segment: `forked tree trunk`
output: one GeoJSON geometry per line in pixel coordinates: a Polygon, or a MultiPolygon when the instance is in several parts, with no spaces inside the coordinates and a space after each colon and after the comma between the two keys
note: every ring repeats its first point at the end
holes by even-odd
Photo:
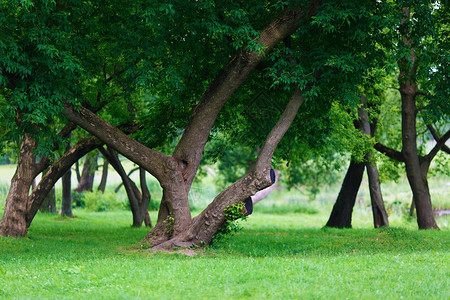
{"type": "Polygon", "coordinates": [[[330,216],[328,221],[325,226],[327,227],[346,228],[351,228],[352,216],[353,209],[363,176],[365,166],[365,162],[354,162],[352,158],[349,166],[336,201],[334,205],[330,216]]]}
{"type": "MultiPolygon", "coordinates": [[[[88,110],[83,108],[76,111],[69,105],[65,106],[64,113],[68,118],[92,134],[96,136],[106,144],[142,167],[156,178],[160,182],[163,192],[157,223],[149,235],[145,238],[145,242],[154,245],[162,244],[172,237],[178,241],[192,243],[200,242],[209,243],[213,235],[223,220],[223,209],[228,205],[247,198],[270,184],[270,160],[271,156],[263,151],[259,155],[264,158],[264,165],[259,165],[251,172],[247,173],[245,177],[219,195],[201,215],[192,220],[189,206],[188,193],[199,166],[203,151],[213,125],[219,112],[234,92],[243,82],[250,73],[273,48],[276,44],[298,28],[300,18],[309,17],[315,13],[321,0],[309,2],[310,7],[305,9],[299,8],[285,11],[282,15],[276,18],[265,28],[261,31],[258,40],[262,45],[263,53],[253,52],[245,47],[239,50],[211,83],[194,110],[187,126],[172,156],[167,156],[144,146],[123,133],[88,110]],[[224,200],[224,195],[231,196],[224,200]]],[[[278,144],[280,131],[276,129],[275,137],[266,143],[265,151],[269,150],[273,152],[272,143],[278,144]]],[[[294,98],[301,98],[301,92],[297,91],[294,98]]]]}
{"type": "Polygon", "coordinates": [[[12,179],[9,191],[6,200],[4,212],[1,220],[0,221],[0,235],[16,237],[25,236],[28,228],[26,220],[26,216],[29,203],[28,204],[28,199],[30,188],[36,175],[35,160],[35,155],[32,153],[36,146],[36,142],[29,134],[25,134],[22,139],[19,154],[16,171],[12,179]]]}

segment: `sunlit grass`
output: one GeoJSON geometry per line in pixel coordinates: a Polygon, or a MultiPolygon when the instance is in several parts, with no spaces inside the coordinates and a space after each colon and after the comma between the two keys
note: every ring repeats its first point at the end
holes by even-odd
{"type": "Polygon", "coordinates": [[[312,298],[351,299],[445,299],[449,297],[448,283],[450,231],[422,231],[399,228],[383,229],[322,229],[316,224],[318,215],[292,214],[285,216],[255,213],[244,224],[244,230],[194,257],[187,257],[176,254],[151,254],[145,251],[129,251],[147,234],[148,228],[130,228],[131,215],[126,212],[112,212],[94,213],[75,209],[75,220],[47,214],[39,214],[31,227],[28,237],[23,239],[0,238],[0,298],[69,299],[89,298],[116,299],[144,298],[161,299],[308,299],[312,298]]]}

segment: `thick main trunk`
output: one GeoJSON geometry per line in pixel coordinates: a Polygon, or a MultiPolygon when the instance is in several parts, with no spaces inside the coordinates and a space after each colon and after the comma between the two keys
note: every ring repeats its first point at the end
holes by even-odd
{"type": "MultiPolygon", "coordinates": [[[[417,221],[420,229],[439,229],[435,221],[432,210],[431,199],[427,182],[426,177],[424,177],[422,172],[416,144],[416,130],[415,97],[410,94],[402,92],[402,153],[404,157],[407,176],[412,192],[417,214],[417,221]]],[[[409,87],[404,84],[406,89],[409,87]]]]}
{"type": "MultiPolygon", "coordinates": [[[[415,81],[418,65],[418,61],[414,47],[414,42],[409,36],[410,30],[407,26],[403,26],[399,28],[402,36],[402,42],[400,46],[409,49],[410,54],[409,59],[399,59],[399,71],[398,81],[400,86],[400,90],[402,106],[402,154],[404,158],[407,176],[412,192],[417,214],[417,221],[420,229],[439,229],[434,219],[431,202],[431,198],[426,178],[422,174],[419,155],[417,150],[416,139],[417,132],[416,127],[416,112],[417,110],[415,100],[418,89],[417,82],[415,81]]],[[[406,8],[403,10],[405,17],[402,23],[410,22],[410,9],[406,8]]]]}
{"type": "Polygon", "coordinates": [[[354,162],[352,159],[343,182],[339,193],[328,221],[326,224],[327,227],[346,228],[351,228],[352,214],[357,195],[362,179],[364,171],[365,163],[361,162],[354,162]]]}
{"type": "Polygon", "coordinates": [[[16,171],[12,179],[9,191],[6,200],[4,212],[1,220],[0,221],[0,235],[5,236],[21,237],[26,235],[28,226],[27,227],[26,217],[28,206],[30,188],[35,177],[37,175],[35,169],[35,156],[32,151],[36,148],[36,143],[29,134],[25,134],[22,140],[20,148],[16,171]]]}

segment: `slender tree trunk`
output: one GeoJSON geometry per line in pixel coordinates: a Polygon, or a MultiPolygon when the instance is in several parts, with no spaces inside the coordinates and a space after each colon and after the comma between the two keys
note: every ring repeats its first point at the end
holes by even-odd
{"type": "Polygon", "coordinates": [[[28,207],[29,193],[32,183],[37,174],[35,169],[35,155],[32,153],[36,146],[36,142],[34,140],[29,134],[25,134],[22,139],[21,143],[16,171],[11,181],[11,185],[6,200],[4,212],[1,220],[0,221],[0,235],[16,237],[25,236],[28,228],[26,220],[26,215],[28,207]]]}
{"type": "Polygon", "coordinates": [[[146,227],[152,227],[152,225],[150,217],[148,211],[148,206],[150,202],[151,198],[151,195],[149,190],[147,186],[146,177],[146,170],[141,167],[139,168],[140,174],[140,183],[142,192],[139,205],[140,213],[140,218],[143,220],[146,227]]]}
{"type": "Polygon", "coordinates": [[[76,192],[80,193],[84,191],[93,191],[93,186],[95,174],[95,169],[96,171],[97,165],[98,153],[92,156],[88,155],[86,156],[82,171],[80,180],[78,186],[75,190],[76,192]]]}
{"type": "MultiPolygon", "coordinates": [[[[366,161],[366,168],[368,176],[370,196],[371,200],[372,211],[373,215],[374,227],[377,228],[384,226],[389,226],[388,217],[387,213],[385,209],[383,198],[382,196],[378,170],[376,166],[376,162],[371,153],[367,153],[365,157],[366,161]]],[[[375,120],[371,127],[369,123],[369,117],[367,111],[367,99],[363,94],[361,97],[361,104],[363,105],[359,110],[360,124],[361,130],[366,136],[373,137],[375,132],[376,126],[376,122],[375,120]]]]}
{"type": "Polygon", "coordinates": [[[69,168],[67,172],[62,176],[62,201],[61,212],[61,216],[66,216],[72,218],[73,218],[72,208],[72,204],[71,183],[71,168],[69,168]]]}
{"type": "Polygon", "coordinates": [[[146,186],[146,182],[143,186],[143,179],[145,183],[145,173],[140,172],[141,187],[143,187],[143,193],[140,192],[136,185],[126,173],[115,151],[108,146],[108,150],[101,148],[100,149],[103,155],[110,163],[117,172],[121,178],[126,191],[128,197],[133,218],[133,227],[140,227],[145,220],[146,222],[146,226],[151,226],[151,222],[147,210],[150,198],[150,194],[146,186]]]}
{"type": "Polygon", "coordinates": [[[104,193],[106,186],[108,174],[108,171],[109,163],[107,159],[103,158],[103,164],[101,181],[97,189],[103,193],[104,193]]]}
{"type": "MultiPolygon", "coordinates": [[[[71,176],[72,178],[71,166],[67,171],[62,177],[62,197],[61,212],[61,216],[67,216],[71,218],[73,218],[72,207],[72,190],[71,192],[72,187],[71,176]]],[[[71,146],[71,142],[67,142],[65,151],[67,152],[70,150],[71,146]]]]}
{"type": "Polygon", "coordinates": [[[81,179],[80,167],[79,166],[79,162],[78,160],[75,164],[75,172],[78,184],[80,183],[81,179]]]}
{"type": "Polygon", "coordinates": [[[352,214],[357,195],[362,179],[364,171],[365,163],[361,162],[354,162],[352,158],[336,201],[328,221],[325,226],[329,227],[344,228],[351,228],[352,214]]]}
{"type": "Polygon", "coordinates": [[[55,187],[53,186],[48,193],[41,205],[39,210],[42,212],[56,213],[56,202],[55,187]]]}

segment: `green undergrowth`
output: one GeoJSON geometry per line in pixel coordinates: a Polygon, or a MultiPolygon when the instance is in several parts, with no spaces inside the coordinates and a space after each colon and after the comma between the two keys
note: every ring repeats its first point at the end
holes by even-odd
{"type": "MultiPolygon", "coordinates": [[[[20,239],[0,238],[0,299],[249,299],[446,299],[450,297],[449,291],[450,231],[422,231],[399,227],[380,229],[363,228],[342,230],[321,228],[323,219],[320,215],[292,214],[285,216],[256,212],[248,218],[243,230],[194,257],[164,253],[152,254],[148,251],[136,251],[136,245],[148,232],[148,228],[131,228],[131,213],[122,211],[96,213],[76,209],[74,220],[48,214],[38,214],[30,229],[28,237],[20,239]]],[[[152,220],[156,219],[156,213],[151,213],[152,220]]]]}

